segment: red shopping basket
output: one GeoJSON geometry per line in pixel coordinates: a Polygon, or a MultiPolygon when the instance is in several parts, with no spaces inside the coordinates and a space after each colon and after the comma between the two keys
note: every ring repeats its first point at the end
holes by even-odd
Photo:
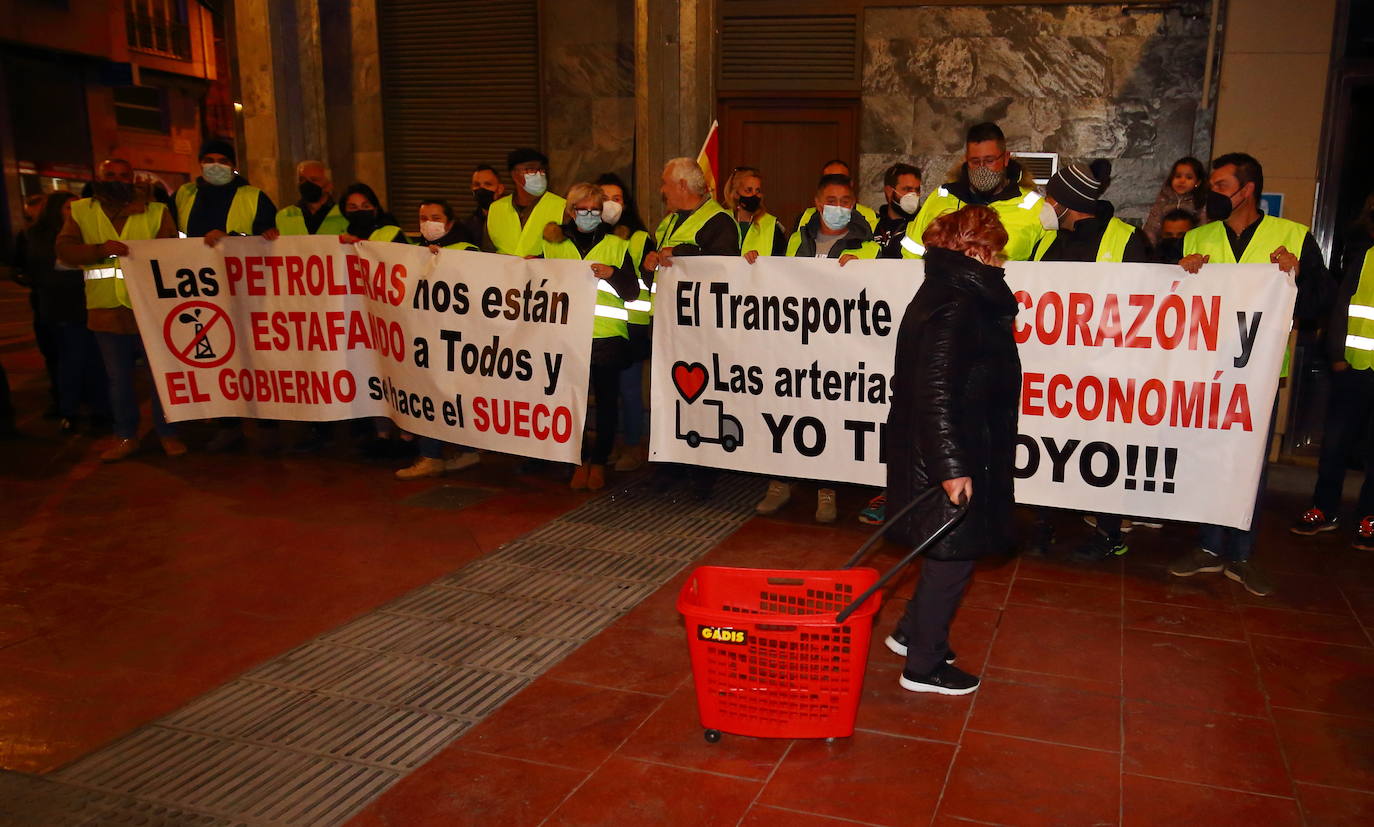
{"type": "Polygon", "coordinates": [[[937,531],[880,578],[876,569],[853,567],[876,542],[885,529],[940,489],[936,488],[911,501],[865,542],[843,569],[826,571],[755,569],[703,566],[696,569],[678,596],[677,608],[685,619],[700,719],[708,741],[718,741],[722,732],[745,736],[787,738],[833,738],[853,735],[870,643],[873,617],[881,605],[880,588],[965,515],[967,503],[937,531]]]}
{"type": "Polygon", "coordinates": [[[685,618],[701,722],[711,741],[713,731],[760,737],[803,738],[844,737],[853,733],[865,670],[873,617],[882,599],[875,592],[843,623],[836,623],[836,614],[878,580],[878,571],[868,568],[827,571],[788,571],[705,566],[697,569],[679,594],[678,608],[685,618]]]}

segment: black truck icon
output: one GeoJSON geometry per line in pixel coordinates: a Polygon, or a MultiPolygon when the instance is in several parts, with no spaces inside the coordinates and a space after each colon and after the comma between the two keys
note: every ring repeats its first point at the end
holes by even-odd
{"type": "Polygon", "coordinates": [[[722,401],[703,400],[703,406],[715,408],[715,419],[712,433],[704,434],[695,429],[691,428],[684,432],[682,419],[683,405],[681,401],[677,401],[675,421],[677,438],[686,442],[690,447],[695,448],[704,443],[717,443],[728,453],[743,445],[744,434],[741,423],[736,417],[724,412],[722,401]]]}

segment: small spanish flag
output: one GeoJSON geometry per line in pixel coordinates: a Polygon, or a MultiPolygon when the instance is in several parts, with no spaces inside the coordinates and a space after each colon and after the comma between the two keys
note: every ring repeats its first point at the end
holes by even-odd
{"type": "Polygon", "coordinates": [[[718,185],[719,151],[718,122],[714,120],[698,155],[697,162],[705,176],[711,193],[714,198],[717,194],[718,185]]]}

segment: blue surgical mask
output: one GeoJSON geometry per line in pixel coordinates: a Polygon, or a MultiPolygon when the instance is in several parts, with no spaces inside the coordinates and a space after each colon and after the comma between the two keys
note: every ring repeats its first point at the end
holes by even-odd
{"type": "Polygon", "coordinates": [[[849,225],[852,214],[852,209],[843,206],[826,204],[822,209],[822,216],[824,224],[833,231],[843,229],[849,225]]]}
{"type": "Polygon", "coordinates": [[[233,168],[227,165],[216,163],[206,163],[202,165],[202,176],[208,184],[218,186],[222,186],[231,182],[234,177],[234,172],[233,168]]]}
{"type": "Polygon", "coordinates": [[[523,178],[522,187],[529,195],[536,197],[540,197],[547,191],[548,185],[546,173],[540,172],[527,173],[523,178]]]}
{"type": "Polygon", "coordinates": [[[591,233],[602,223],[601,214],[583,214],[579,212],[574,214],[574,220],[578,230],[584,233],[591,233]]]}

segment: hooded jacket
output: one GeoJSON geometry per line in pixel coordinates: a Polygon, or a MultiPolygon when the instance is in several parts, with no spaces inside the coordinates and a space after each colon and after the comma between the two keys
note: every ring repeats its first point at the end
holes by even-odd
{"type": "MultiPolygon", "coordinates": [[[[929,557],[941,560],[966,560],[1006,550],[1010,546],[1014,504],[1013,469],[1021,379],[1020,361],[1011,326],[1019,306],[1004,279],[1005,271],[950,250],[932,247],[926,251],[924,281],[906,310],[896,341],[894,386],[886,434],[888,514],[894,514],[919,495],[949,479],[971,477],[973,493],[967,517],[927,552],[929,557]]],[[[915,546],[954,514],[954,507],[942,493],[890,527],[889,538],[915,546]]]]}

